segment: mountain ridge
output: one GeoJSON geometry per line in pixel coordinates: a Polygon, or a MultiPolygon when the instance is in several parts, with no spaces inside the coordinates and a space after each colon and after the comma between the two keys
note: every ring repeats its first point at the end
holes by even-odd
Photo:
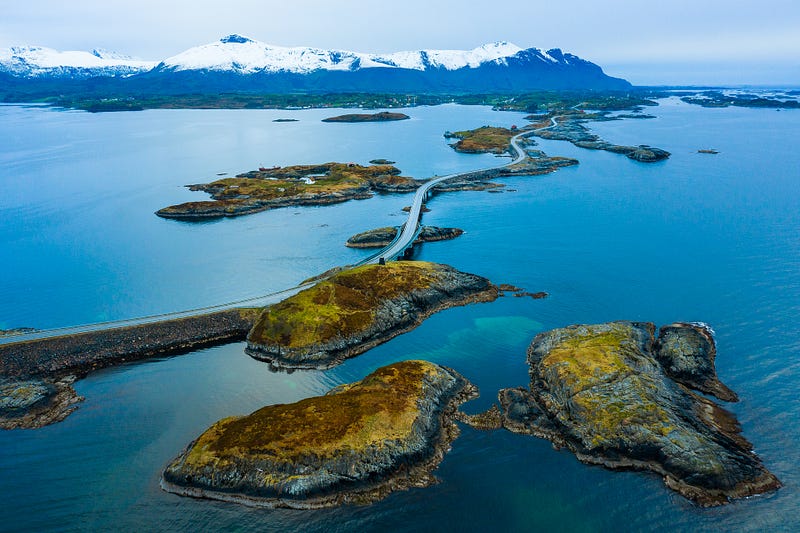
{"type": "Polygon", "coordinates": [[[172,94],[180,90],[206,93],[210,91],[277,92],[317,91],[324,92],[356,91],[451,92],[521,91],[539,89],[626,89],[631,86],[627,81],[606,75],[598,65],[557,49],[522,48],[506,41],[488,43],[471,50],[421,50],[376,54],[305,47],[283,47],[271,45],[236,34],[232,34],[214,42],[194,47],[158,62],[135,59],[123,55],[96,49],[91,52],[59,51],[42,47],[14,47],[0,50],[0,72],[11,76],[24,85],[34,85],[37,80],[73,81],[100,78],[121,78],[129,81],[108,84],[140,91],[172,94]]]}

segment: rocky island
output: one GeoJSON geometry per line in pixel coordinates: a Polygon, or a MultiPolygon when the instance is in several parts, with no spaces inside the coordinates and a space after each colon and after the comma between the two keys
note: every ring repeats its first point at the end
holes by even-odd
{"type": "Polygon", "coordinates": [[[214,200],[185,203],[164,208],[155,213],[160,217],[187,220],[200,220],[212,218],[240,216],[279,207],[307,205],[322,205],[341,202],[349,200],[370,198],[375,192],[409,192],[418,189],[420,182],[400,175],[400,170],[391,165],[377,165],[363,166],[352,163],[326,163],[317,165],[300,165],[284,167],[263,168],[205,184],[190,185],[189,190],[209,193],[214,200]]]}
{"type": "MultiPolygon", "coordinates": [[[[778,489],[782,484],[767,470],[752,450],[752,446],[740,433],[741,429],[733,414],[691,389],[714,395],[723,400],[736,400],[735,394],[718,380],[714,369],[715,347],[711,330],[703,324],[679,323],[663,327],[656,338],[653,323],[614,322],[605,324],[569,326],[537,335],[528,349],[530,388],[503,389],[499,395],[502,411],[502,425],[512,431],[548,439],[557,447],[567,447],[582,461],[615,469],[649,470],[662,475],[667,486],[702,506],[726,504],[730,499],[746,497],[778,489]]],[[[497,419],[488,413],[485,420],[497,419]]]]}
{"type": "Polygon", "coordinates": [[[454,370],[424,361],[405,361],[380,368],[361,381],[336,387],[325,395],[306,399],[292,404],[269,405],[247,416],[226,418],[213,425],[188,446],[164,471],[161,487],[176,494],[236,502],[252,506],[309,509],[347,504],[364,504],[384,498],[393,491],[429,485],[435,481],[432,472],[442,460],[459,431],[452,419],[459,404],[476,395],[476,388],[454,370]]]}
{"type": "Polygon", "coordinates": [[[467,153],[492,153],[501,154],[510,151],[510,140],[519,132],[512,129],[500,127],[483,126],[477,129],[452,132],[445,132],[444,136],[449,139],[454,138],[459,140],[451,145],[456,152],[467,153]]]}
{"type": "Polygon", "coordinates": [[[339,386],[324,395],[293,403],[267,406],[247,416],[222,419],[210,427],[168,466],[163,473],[162,489],[183,495],[229,501],[255,506],[308,509],[348,504],[364,504],[384,498],[393,491],[429,485],[436,480],[431,473],[438,465],[459,431],[452,419],[459,404],[475,395],[475,387],[453,370],[425,361],[405,361],[380,368],[359,382],[339,386]]]}
{"type": "MultiPolygon", "coordinates": [[[[360,233],[349,238],[346,242],[346,247],[357,248],[382,248],[387,246],[396,238],[399,227],[384,227],[360,233]]],[[[463,230],[456,228],[442,228],[430,226],[423,226],[418,236],[412,243],[415,244],[453,239],[463,234],[463,230]]]]}
{"type": "Polygon", "coordinates": [[[408,115],[402,113],[390,112],[380,112],[372,114],[346,114],[328,118],[321,120],[324,122],[342,122],[346,123],[367,122],[374,122],[395,121],[411,119],[408,115]]]}
{"type": "Polygon", "coordinates": [[[597,150],[603,150],[624,155],[630,159],[640,162],[652,163],[666,159],[672,154],[664,150],[646,145],[630,146],[616,145],[603,140],[598,136],[590,132],[584,125],[589,120],[609,120],[606,112],[590,113],[580,110],[563,110],[546,114],[530,115],[527,119],[534,121],[534,135],[546,139],[567,141],[581,148],[597,150]]]}
{"type": "Polygon", "coordinates": [[[340,272],[289,298],[264,310],[247,337],[247,353],[257,359],[269,362],[275,369],[327,369],[416,327],[431,314],[447,308],[470,303],[492,301],[498,297],[498,289],[485,278],[459,271],[446,265],[424,262],[397,261],[381,265],[367,265],[340,272]]]}

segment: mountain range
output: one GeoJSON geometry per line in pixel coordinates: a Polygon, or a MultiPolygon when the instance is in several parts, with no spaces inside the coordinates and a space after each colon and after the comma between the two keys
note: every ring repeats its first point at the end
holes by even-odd
{"type": "Polygon", "coordinates": [[[416,92],[440,93],[515,92],[546,89],[581,89],[616,90],[630,88],[628,81],[607,76],[598,65],[557,49],[522,48],[507,42],[490,43],[471,50],[426,50],[376,54],[302,47],[278,47],[237,35],[230,35],[218,41],[189,49],[159,62],[141,60],[103,50],[81,51],[57,51],[49,48],[28,46],[0,49],[0,84],[14,88],[57,87],[77,90],[86,89],[160,94],[238,92],[284,93],[295,92],[416,92]]]}

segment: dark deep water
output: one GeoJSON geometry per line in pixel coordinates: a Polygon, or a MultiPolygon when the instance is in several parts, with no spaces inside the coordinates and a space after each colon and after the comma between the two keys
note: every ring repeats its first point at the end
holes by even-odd
{"type": "MultiPolygon", "coordinates": [[[[66,421],[43,429],[0,432],[0,530],[264,530],[268,531],[489,530],[795,530],[800,510],[800,424],[800,324],[800,113],[794,111],[698,108],[670,99],[647,111],[658,118],[590,124],[591,128],[609,141],[624,144],[647,143],[673,152],[668,161],[646,166],[614,154],[583,150],[558,141],[538,141],[546,153],[577,157],[582,164],[545,176],[503,180],[515,193],[459,192],[432,199],[426,224],[462,227],[467,233],[454,241],[427,244],[417,256],[551,295],[547,300],[512,298],[438,313],[414,330],[327,372],[272,373],[234,344],[98,372],[75,385],[86,400],[66,421]],[[374,505],[317,511],[262,510],[174,496],[158,489],[160,471],[184,446],[217,419],[322,393],[395,360],[422,358],[454,367],[481,388],[482,397],[463,406],[470,413],[488,408],[499,388],[526,384],[525,349],[536,332],[575,323],[616,320],[707,321],[717,331],[719,377],[739,394],[742,402],[731,405],[758,454],[786,486],[775,494],[713,509],[699,509],[665,488],[658,476],[590,467],[545,441],[503,432],[479,432],[465,427],[438,470],[439,485],[395,494],[374,505]],[[696,154],[698,148],[717,148],[719,155],[696,154]]],[[[181,187],[262,166],[391,158],[406,175],[422,177],[494,164],[494,156],[457,155],[446,145],[442,132],[481,126],[523,124],[521,114],[450,105],[406,110],[413,120],[392,123],[326,124],[318,121],[338,110],[280,111],[153,111],[96,115],[38,107],[0,106],[0,328],[23,326],[46,328],[192,308],[270,292],[366,254],[342,246],[347,236],[370,228],[399,223],[411,196],[392,195],[318,208],[289,208],[200,225],[159,219],[152,212],[169,204],[205,197],[181,187]],[[272,123],[278,117],[300,118],[300,123],[272,123]]]]}

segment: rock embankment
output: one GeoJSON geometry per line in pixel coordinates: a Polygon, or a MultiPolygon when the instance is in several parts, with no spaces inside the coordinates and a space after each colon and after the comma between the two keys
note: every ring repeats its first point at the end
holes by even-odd
{"type": "Polygon", "coordinates": [[[432,313],[451,307],[476,302],[492,301],[498,297],[498,289],[485,278],[459,271],[446,265],[424,262],[397,261],[381,265],[367,265],[343,271],[263,311],[247,338],[247,353],[257,359],[269,362],[276,369],[325,369],[336,365],[417,326],[432,313]]]}
{"type": "MultiPolygon", "coordinates": [[[[346,242],[346,247],[357,248],[381,248],[389,245],[395,238],[399,229],[398,227],[384,227],[357,234],[349,238],[346,242]]],[[[463,234],[463,230],[456,228],[442,228],[430,226],[423,226],[417,238],[415,239],[414,244],[453,239],[463,234]]]]}
{"type": "Polygon", "coordinates": [[[613,468],[650,470],[662,475],[667,486],[703,506],[724,504],[731,500],[775,490],[782,485],[752,451],[752,445],[740,435],[741,429],[733,414],[706,398],[688,390],[692,388],[726,399],[735,399],[735,395],[717,380],[713,367],[716,352],[710,330],[699,324],[674,324],[661,329],[658,339],[654,338],[655,327],[652,323],[616,322],[607,324],[571,326],[540,334],[533,341],[528,351],[531,381],[530,388],[503,389],[499,396],[503,412],[503,426],[512,431],[545,438],[574,452],[581,461],[613,468]]]}
{"type": "Polygon", "coordinates": [[[432,473],[459,432],[453,420],[458,405],[475,395],[475,387],[453,370],[425,361],[405,361],[380,368],[359,382],[338,386],[323,396],[309,398],[296,403],[267,406],[247,416],[226,418],[214,424],[184,450],[163,472],[162,488],[177,494],[228,501],[257,506],[309,509],[355,503],[362,504],[381,499],[394,491],[429,485],[436,480],[432,473]]]}
{"type": "Polygon", "coordinates": [[[206,346],[244,340],[261,309],[234,309],[199,316],[119,328],[0,345],[0,428],[28,428],[37,427],[61,420],[76,408],[74,404],[81,400],[70,386],[75,376],[83,376],[94,370],[135,360],[186,352],[206,346]]]}

